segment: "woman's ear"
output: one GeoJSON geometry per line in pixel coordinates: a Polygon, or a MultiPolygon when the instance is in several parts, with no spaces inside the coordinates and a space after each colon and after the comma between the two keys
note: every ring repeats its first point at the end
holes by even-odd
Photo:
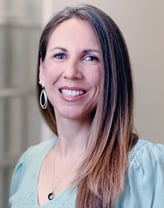
{"type": "Polygon", "coordinates": [[[43,85],[41,86],[44,87],[44,61],[43,63],[42,59],[40,59],[39,72],[39,84],[43,85]]]}

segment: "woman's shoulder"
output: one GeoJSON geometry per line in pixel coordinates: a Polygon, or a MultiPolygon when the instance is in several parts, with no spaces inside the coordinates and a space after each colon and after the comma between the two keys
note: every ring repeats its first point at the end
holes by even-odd
{"type": "Polygon", "coordinates": [[[135,145],[130,154],[129,158],[129,162],[125,179],[125,182],[123,190],[116,204],[115,208],[121,207],[131,208],[129,207],[142,208],[146,207],[149,208],[163,208],[164,202],[164,145],[160,144],[155,144],[151,142],[144,140],[138,140],[137,144],[135,145]]]}
{"type": "Polygon", "coordinates": [[[151,164],[151,166],[155,166],[159,163],[160,163],[164,164],[164,145],[162,144],[156,144],[146,140],[139,139],[138,141],[132,150],[130,154],[129,161],[129,166],[134,166],[134,168],[137,167],[135,168],[143,167],[143,169],[148,168],[149,168],[151,164]]]}
{"type": "Polygon", "coordinates": [[[22,155],[20,159],[20,160],[24,160],[29,158],[29,160],[32,156],[34,159],[34,156],[36,156],[40,154],[43,154],[50,150],[57,141],[57,138],[55,138],[51,139],[42,141],[39,143],[35,145],[29,147],[22,155]]]}
{"type": "MultiPolygon", "coordinates": [[[[164,145],[162,144],[156,144],[149,141],[143,140],[139,140],[132,150],[130,154],[129,160],[128,175],[128,176],[133,183],[134,185],[136,182],[136,186],[140,187],[142,185],[143,191],[147,186],[153,190],[153,186],[156,186],[157,189],[158,182],[159,183],[163,185],[162,188],[164,194],[164,145]]],[[[163,197],[164,199],[164,195],[163,193],[163,197]]]]}
{"type": "Polygon", "coordinates": [[[21,167],[26,165],[27,164],[33,164],[33,163],[37,164],[37,160],[40,160],[42,156],[43,158],[45,154],[46,155],[56,142],[57,140],[58,139],[54,138],[53,139],[42,141],[38,144],[34,145],[30,147],[22,154],[17,163],[15,169],[16,172],[20,170],[21,169],[22,169],[21,167]]]}
{"type": "Polygon", "coordinates": [[[38,164],[42,162],[43,159],[56,142],[57,140],[56,138],[48,140],[44,141],[43,141],[38,144],[34,145],[30,147],[22,154],[17,163],[14,169],[12,176],[10,190],[10,195],[12,195],[16,191],[19,186],[20,182],[27,171],[35,170],[38,164]]]}

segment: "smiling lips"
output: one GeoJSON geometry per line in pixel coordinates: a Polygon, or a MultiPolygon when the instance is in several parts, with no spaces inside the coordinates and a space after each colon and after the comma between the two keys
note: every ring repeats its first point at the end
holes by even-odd
{"type": "Polygon", "coordinates": [[[87,92],[85,90],[81,89],[76,89],[66,88],[62,88],[58,90],[60,91],[60,92],[63,96],[70,97],[71,98],[80,96],[85,94],[87,92]]]}

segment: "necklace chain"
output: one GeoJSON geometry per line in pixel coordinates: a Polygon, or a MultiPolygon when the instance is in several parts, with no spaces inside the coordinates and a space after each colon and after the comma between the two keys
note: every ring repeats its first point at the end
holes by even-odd
{"type": "MultiPolygon", "coordinates": [[[[53,200],[55,197],[54,186],[51,190],[51,192],[48,192],[47,196],[48,200],[53,200]]],[[[66,175],[71,175],[74,174],[75,170],[76,171],[78,165],[76,164],[78,163],[74,163],[74,166],[76,167],[72,168],[71,167],[72,171],[70,171],[70,174],[68,174],[68,169],[67,169],[64,171],[66,175]]],[[[53,170],[51,170],[52,176],[56,174],[54,174],[54,169],[56,169],[58,168],[55,168],[56,162],[56,156],[57,154],[55,150],[54,160],[53,161],[53,165],[52,163],[53,170]]],[[[69,180],[69,185],[70,183],[70,178],[68,178],[69,180]]],[[[72,182],[72,177],[71,180],[72,182]]],[[[59,181],[61,180],[56,180],[59,181]]],[[[68,185],[67,183],[66,185],[68,185]]]]}

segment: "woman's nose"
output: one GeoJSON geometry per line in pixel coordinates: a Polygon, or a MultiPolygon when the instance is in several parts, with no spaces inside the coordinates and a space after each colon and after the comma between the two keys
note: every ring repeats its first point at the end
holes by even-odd
{"type": "Polygon", "coordinates": [[[80,67],[78,61],[72,60],[68,60],[70,61],[66,61],[68,62],[66,63],[64,71],[63,76],[65,79],[80,79],[82,78],[82,74],[80,70],[80,67]]]}

